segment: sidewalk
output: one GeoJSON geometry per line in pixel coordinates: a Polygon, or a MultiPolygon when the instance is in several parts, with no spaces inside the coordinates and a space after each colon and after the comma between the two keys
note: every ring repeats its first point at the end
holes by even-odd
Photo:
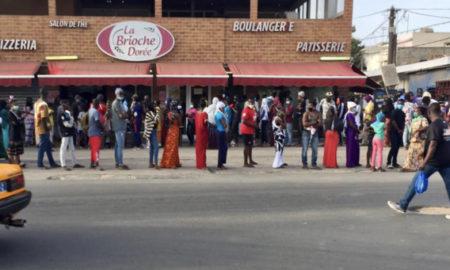
{"type": "MultiPolygon", "coordinates": [[[[80,164],[87,168],[73,170],[68,172],[58,168],[57,169],[43,170],[36,167],[37,148],[25,148],[25,153],[21,159],[28,165],[24,170],[27,180],[34,179],[62,180],[93,179],[113,179],[119,176],[123,179],[159,179],[200,178],[216,174],[220,175],[241,176],[258,174],[262,177],[268,177],[272,174],[326,174],[330,175],[348,173],[372,173],[365,168],[367,147],[361,147],[361,154],[360,163],[365,166],[357,168],[345,168],[346,147],[338,147],[338,163],[340,168],[336,169],[310,170],[301,169],[301,150],[300,146],[286,147],[284,153],[285,162],[290,165],[284,169],[273,169],[272,164],[274,157],[274,147],[256,147],[253,151],[253,159],[259,163],[255,168],[243,168],[243,147],[229,148],[227,159],[228,170],[216,171],[218,150],[207,150],[207,162],[208,170],[196,170],[195,165],[195,147],[184,146],[179,149],[182,168],[174,169],[148,169],[149,149],[124,149],[124,162],[132,170],[126,171],[114,169],[114,149],[102,149],[100,153],[100,164],[106,171],[99,171],[90,169],[90,151],[85,149],[75,151],[80,164]]],[[[322,167],[323,147],[319,147],[318,154],[318,165],[322,167]]],[[[60,163],[59,148],[55,148],[53,154],[54,160],[60,163]]],[[[399,162],[403,162],[407,151],[403,147],[399,154],[399,162]]],[[[69,153],[67,153],[67,166],[72,167],[69,153]]],[[[390,148],[385,148],[383,164],[390,148]]],[[[159,162],[163,153],[163,149],[159,150],[159,162]]],[[[311,149],[308,154],[308,161],[310,165],[311,149]]],[[[390,172],[398,172],[398,170],[390,170],[390,172]]],[[[45,156],[44,163],[48,164],[45,156]]]]}

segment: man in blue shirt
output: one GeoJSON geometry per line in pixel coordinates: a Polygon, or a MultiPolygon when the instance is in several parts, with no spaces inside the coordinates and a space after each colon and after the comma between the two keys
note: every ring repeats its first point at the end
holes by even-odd
{"type": "Polygon", "coordinates": [[[226,122],[224,111],[226,104],[220,101],[217,105],[217,111],[215,115],[216,131],[219,152],[218,157],[218,169],[222,170],[227,168],[223,165],[226,164],[227,149],[226,136],[226,130],[228,126],[226,122]]]}

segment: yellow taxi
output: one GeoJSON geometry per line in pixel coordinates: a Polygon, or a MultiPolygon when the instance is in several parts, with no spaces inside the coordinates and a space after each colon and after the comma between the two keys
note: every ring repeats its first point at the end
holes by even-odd
{"type": "Polygon", "coordinates": [[[25,185],[24,176],[21,167],[17,165],[0,164],[0,224],[4,224],[7,228],[10,226],[19,227],[23,227],[26,221],[22,219],[14,219],[18,212],[25,208],[29,203],[31,199],[31,192],[25,190],[25,185]]]}

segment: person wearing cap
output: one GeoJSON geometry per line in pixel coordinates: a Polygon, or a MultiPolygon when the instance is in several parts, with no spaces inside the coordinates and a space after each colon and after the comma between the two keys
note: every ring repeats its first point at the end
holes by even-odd
{"type": "Polygon", "coordinates": [[[36,135],[39,139],[39,145],[37,163],[38,168],[47,169],[49,168],[43,165],[44,152],[45,154],[46,152],[48,160],[50,164],[51,168],[56,168],[60,167],[54,160],[52,154],[52,146],[50,140],[50,131],[49,108],[47,103],[48,91],[44,88],[40,88],[40,98],[36,101],[34,105],[35,117],[35,131],[36,135]]]}
{"type": "Polygon", "coordinates": [[[190,105],[190,108],[187,114],[187,121],[188,119],[187,128],[187,133],[186,131],[189,141],[190,145],[193,146],[194,144],[195,126],[195,117],[197,113],[197,109],[192,105],[190,105]]]}
{"type": "Polygon", "coordinates": [[[112,108],[111,112],[112,116],[112,129],[115,134],[115,158],[116,168],[123,170],[129,170],[128,166],[123,163],[123,150],[125,146],[125,138],[127,126],[128,113],[123,103],[124,99],[124,92],[122,88],[117,88],[115,91],[116,98],[112,104],[112,108]]]}
{"type": "Polygon", "coordinates": [[[298,91],[298,98],[297,102],[296,113],[298,125],[298,143],[300,146],[302,142],[303,124],[303,114],[305,113],[307,105],[306,102],[305,96],[305,92],[304,91],[300,91],[299,93],[298,91]]]}
{"type": "Polygon", "coordinates": [[[303,169],[308,169],[307,154],[310,144],[312,151],[312,157],[311,164],[313,169],[321,169],[317,164],[318,150],[318,145],[319,141],[318,130],[322,125],[322,120],[321,113],[316,110],[316,105],[317,105],[315,100],[309,100],[307,110],[303,115],[303,125],[304,129],[302,135],[302,159],[303,169]]]}
{"type": "Polygon", "coordinates": [[[357,105],[355,102],[349,101],[347,104],[348,111],[345,117],[346,145],[346,167],[350,168],[353,167],[357,167],[361,166],[359,162],[360,156],[360,151],[358,139],[359,135],[359,130],[356,119],[356,115],[358,114],[357,105]]]}
{"type": "Polygon", "coordinates": [[[226,130],[228,126],[226,122],[224,111],[226,104],[220,101],[217,105],[217,110],[215,115],[216,131],[217,135],[218,153],[218,163],[217,168],[220,170],[225,169],[227,168],[223,165],[226,164],[227,154],[227,149],[228,149],[226,141],[226,130]]]}
{"type": "Polygon", "coordinates": [[[405,114],[403,111],[404,103],[404,99],[399,99],[396,105],[394,110],[391,115],[390,119],[391,127],[390,125],[389,135],[391,146],[387,159],[387,167],[390,169],[397,168],[401,168],[397,161],[398,152],[403,143],[402,140],[403,130],[405,127],[405,114]]]}
{"type": "Polygon", "coordinates": [[[320,101],[319,105],[322,118],[323,122],[323,130],[326,130],[325,125],[326,124],[324,124],[327,119],[327,113],[330,107],[334,107],[335,111],[336,109],[335,101],[333,99],[333,93],[330,91],[326,93],[325,98],[320,101]]]}

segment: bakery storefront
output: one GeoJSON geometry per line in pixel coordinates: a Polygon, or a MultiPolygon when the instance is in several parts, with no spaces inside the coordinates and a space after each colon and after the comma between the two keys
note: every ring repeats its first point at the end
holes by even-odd
{"type": "Polygon", "coordinates": [[[17,0],[13,3],[0,4],[0,100],[11,94],[23,98],[27,95],[37,95],[38,86],[47,86],[53,97],[72,98],[77,94],[89,99],[102,92],[107,98],[112,99],[115,87],[120,86],[129,94],[149,95],[154,99],[165,100],[170,97],[178,100],[187,107],[203,97],[210,99],[215,96],[228,95],[264,96],[277,92],[281,97],[289,96],[296,97],[298,91],[304,90],[309,98],[322,97],[326,91],[336,91],[344,95],[352,87],[365,86],[367,78],[351,68],[350,63],[353,0],[286,0],[280,1],[258,0],[225,1],[185,0],[156,0],[152,1],[136,0],[17,0]]]}

